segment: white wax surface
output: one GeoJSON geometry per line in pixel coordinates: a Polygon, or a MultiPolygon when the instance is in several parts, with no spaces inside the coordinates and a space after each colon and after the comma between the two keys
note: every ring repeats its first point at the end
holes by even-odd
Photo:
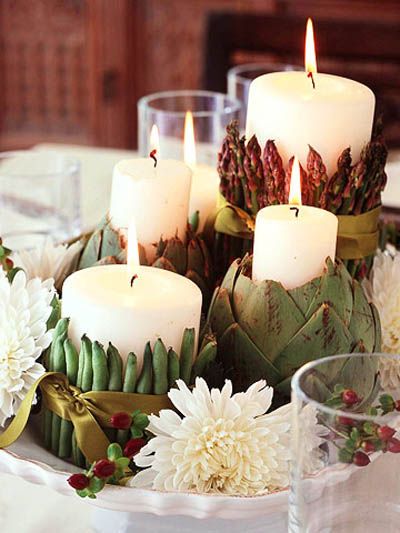
{"type": "Polygon", "coordinates": [[[332,75],[317,73],[314,76],[316,86],[314,90],[311,81],[303,71],[270,73],[256,78],[251,84],[249,92],[246,132],[247,140],[255,133],[262,147],[269,138],[275,141],[286,166],[292,155],[297,155],[301,164],[305,166],[309,144],[320,153],[327,167],[329,176],[335,171],[337,160],[342,150],[351,146],[353,161],[357,161],[363,147],[371,138],[375,101],[374,93],[364,85],[349,79],[332,75]]]}
{"type": "Polygon", "coordinates": [[[138,272],[138,277],[130,288],[128,269],[126,265],[107,265],[80,270],[68,277],[63,285],[62,315],[70,318],[69,334],[77,349],[83,334],[87,334],[92,341],[97,340],[107,348],[109,340],[118,348],[124,361],[131,350],[135,353],[141,366],[145,344],[149,341],[153,344],[158,338],[162,339],[168,349],[171,345],[179,355],[184,328],[194,327],[198,337],[202,300],[201,291],[195,284],[185,277],[160,269],[141,266],[138,272]]]}
{"type": "Polygon", "coordinates": [[[154,161],[150,158],[140,158],[120,161],[114,168],[110,209],[109,213],[113,227],[120,229],[128,227],[133,218],[136,224],[138,240],[145,248],[148,259],[152,261],[155,256],[155,250],[154,243],[158,242],[161,236],[165,239],[171,238],[177,234],[181,239],[185,239],[188,216],[191,181],[191,170],[183,162],[171,160],[160,160],[154,169],[154,161]]]}
{"type": "Polygon", "coordinates": [[[190,200],[189,211],[190,216],[198,210],[200,214],[199,232],[203,229],[208,216],[215,212],[217,204],[219,187],[219,177],[217,171],[210,166],[204,165],[197,165],[192,169],[193,171],[190,200]]]}
{"type": "Polygon", "coordinates": [[[291,289],[299,286],[322,274],[327,257],[335,259],[338,221],[337,217],[328,211],[308,206],[298,206],[299,212],[297,219],[289,205],[276,205],[261,209],[257,215],[254,241],[253,270],[252,276],[254,281],[270,280],[281,282],[286,289],[291,289]]]}

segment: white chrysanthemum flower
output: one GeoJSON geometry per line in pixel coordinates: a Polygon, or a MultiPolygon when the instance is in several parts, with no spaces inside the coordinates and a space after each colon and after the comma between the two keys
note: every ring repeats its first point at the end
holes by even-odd
{"type": "Polygon", "coordinates": [[[324,467],[325,463],[323,459],[324,453],[320,446],[326,441],[325,437],[329,434],[328,428],[318,423],[317,410],[312,404],[306,404],[301,410],[298,416],[298,439],[300,444],[297,449],[298,455],[297,460],[301,467],[304,474],[312,474],[316,473],[324,467]]]}
{"type": "Polygon", "coordinates": [[[79,240],[70,246],[63,244],[54,244],[51,238],[48,238],[43,247],[39,247],[28,251],[23,251],[13,254],[12,258],[15,266],[23,269],[26,273],[29,280],[37,277],[44,280],[52,278],[57,289],[60,290],[66,277],[76,269],[79,256],[83,246],[79,240]]]}
{"type": "Polygon", "coordinates": [[[52,310],[51,302],[55,293],[52,279],[43,282],[37,278],[27,282],[25,272],[19,271],[10,284],[3,270],[0,267],[0,426],[3,426],[5,421],[16,413],[30,387],[45,371],[44,367],[36,362],[43,350],[49,346],[52,338],[52,332],[47,330],[46,324],[52,310]]]}
{"type": "MultiPolygon", "coordinates": [[[[396,354],[400,354],[400,253],[394,250],[390,253],[378,251],[375,257],[370,279],[364,282],[364,287],[370,300],[374,303],[379,312],[382,329],[382,351],[386,353],[396,354]]],[[[381,381],[383,388],[394,389],[400,387],[400,365],[399,361],[380,358],[380,371],[381,381]]]]}
{"type": "Polygon", "coordinates": [[[134,459],[137,466],[147,468],[131,479],[130,485],[164,490],[193,491],[205,493],[214,492],[229,494],[252,495],[267,491],[272,491],[286,487],[289,482],[288,474],[290,454],[289,446],[290,406],[285,406],[267,415],[274,391],[262,380],[254,384],[245,392],[232,395],[232,383],[228,380],[221,391],[216,389],[209,390],[205,381],[199,377],[192,392],[181,379],[177,382],[178,388],[170,391],[169,396],[173,404],[182,413],[183,419],[173,410],[162,410],[158,416],[150,416],[149,431],[155,435],[134,459]]]}

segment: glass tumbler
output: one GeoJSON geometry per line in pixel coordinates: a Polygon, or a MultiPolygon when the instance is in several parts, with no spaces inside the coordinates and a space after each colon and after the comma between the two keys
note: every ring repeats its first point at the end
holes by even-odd
{"type": "Polygon", "coordinates": [[[388,377],[390,373],[397,376],[400,363],[400,356],[379,354],[350,354],[323,358],[308,364],[297,371],[292,380],[292,454],[291,483],[289,501],[289,532],[294,533],[392,533],[400,531],[400,404],[396,397],[400,391],[389,390],[386,385],[393,383],[388,377]]]}
{"type": "Polygon", "coordinates": [[[248,96],[251,82],[256,78],[264,74],[282,71],[299,71],[304,70],[304,67],[297,65],[274,63],[263,63],[243,64],[230,68],[227,73],[227,84],[228,94],[231,98],[239,100],[242,105],[240,113],[239,122],[240,130],[244,132],[246,125],[246,120],[248,96]]]}
{"type": "Polygon", "coordinates": [[[43,246],[44,242],[50,237],[54,242],[61,242],[78,236],[81,230],[80,215],[80,164],[77,159],[54,152],[29,151],[0,152],[0,235],[3,239],[5,245],[15,250],[30,249],[43,246]]]}
{"type": "Polygon", "coordinates": [[[224,94],[216,92],[199,90],[182,90],[155,93],[141,98],[138,103],[138,128],[139,150],[140,156],[147,157],[152,149],[157,148],[161,158],[184,160],[184,144],[183,146],[186,113],[190,111],[192,115],[195,141],[196,163],[208,165],[216,167],[217,155],[226,132],[226,127],[233,119],[239,119],[241,105],[239,101],[224,94]],[[155,124],[157,126],[159,138],[154,144],[154,139],[150,139],[152,129],[155,124]]]}

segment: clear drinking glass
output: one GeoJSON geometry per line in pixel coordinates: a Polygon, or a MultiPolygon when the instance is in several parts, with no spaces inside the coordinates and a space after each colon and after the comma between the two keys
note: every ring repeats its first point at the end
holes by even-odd
{"type": "Polygon", "coordinates": [[[291,485],[289,500],[289,532],[294,533],[392,533],[400,531],[400,417],[393,391],[385,389],[385,382],[389,383],[388,375],[400,366],[400,356],[377,354],[352,354],[329,357],[309,363],[296,372],[292,381],[292,404],[293,412],[291,485]]]}
{"type": "Polygon", "coordinates": [[[224,94],[210,91],[194,90],[182,90],[180,91],[168,91],[151,94],[140,99],[138,103],[138,128],[139,152],[141,156],[148,156],[153,147],[150,141],[150,136],[153,125],[157,126],[159,134],[159,153],[162,158],[183,159],[183,144],[186,111],[192,111],[196,145],[197,163],[215,166],[217,158],[217,154],[221,147],[222,141],[226,133],[226,126],[233,120],[239,118],[241,102],[224,94]]]}
{"type": "Polygon", "coordinates": [[[80,212],[80,164],[77,159],[54,152],[39,152],[29,151],[0,152],[0,235],[3,239],[5,245],[15,250],[28,249],[41,247],[47,238],[51,237],[54,242],[59,242],[67,240],[78,235],[81,231],[80,212]]]}
{"type": "Polygon", "coordinates": [[[274,63],[262,63],[244,64],[233,67],[227,71],[227,82],[228,94],[231,98],[239,100],[242,104],[239,121],[240,130],[245,131],[247,109],[248,95],[251,82],[256,78],[267,73],[283,71],[299,71],[304,70],[304,66],[287,64],[274,63]]]}

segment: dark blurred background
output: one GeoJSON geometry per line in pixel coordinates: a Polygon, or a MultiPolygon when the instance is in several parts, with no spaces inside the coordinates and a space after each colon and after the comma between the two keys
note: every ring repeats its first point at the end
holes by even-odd
{"type": "Polygon", "coordinates": [[[305,21],[308,16],[313,17],[316,29],[319,70],[350,77],[368,84],[377,94],[380,111],[384,113],[387,138],[391,146],[400,146],[400,0],[83,0],[0,0],[0,150],[28,147],[43,141],[130,148],[136,147],[136,102],[139,97],[151,92],[168,89],[205,88],[226,91],[226,70],[236,64],[257,61],[302,63],[305,21]]]}

